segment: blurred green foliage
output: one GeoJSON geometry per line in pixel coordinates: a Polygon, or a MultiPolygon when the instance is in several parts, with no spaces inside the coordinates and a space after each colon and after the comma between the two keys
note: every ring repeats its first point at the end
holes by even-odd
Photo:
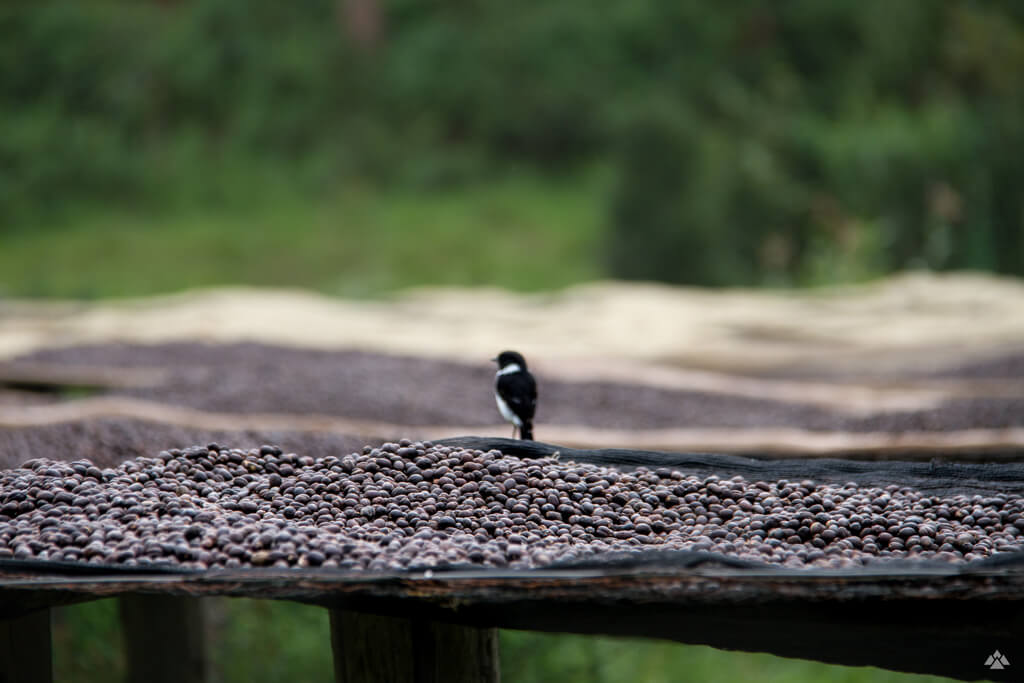
{"type": "Polygon", "coordinates": [[[511,172],[549,178],[603,166],[615,168],[617,183],[594,201],[606,215],[603,252],[586,255],[613,276],[703,284],[802,284],[862,278],[904,268],[972,268],[1024,275],[1024,6],[1012,0],[829,3],[801,0],[779,4],[646,0],[624,2],[460,0],[436,6],[410,0],[150,0],[45,0],[0,6],[0,234],[30,230],[88,205],[160,216],[184,206],[242,206],[273,188],[294,188],[313,203],[353,185],[433,191],[480,185],[511,172]]]}

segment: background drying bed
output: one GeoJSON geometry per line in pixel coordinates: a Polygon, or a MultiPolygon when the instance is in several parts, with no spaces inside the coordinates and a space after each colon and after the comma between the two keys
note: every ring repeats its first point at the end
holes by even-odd
{"type": "MultiPolygon", "coordinates": [[[[301,350],[250,343],[219,345],[172,343],[151,346],[118,344],[44,350],[0,364],[0,464],[15,465],[27,447],[38,457],[107,457],[111,450],[129,456],[146,454],[133,446],[184,447],[213,440],[237,444],[272,441],[316,456],[321,447],[349,449],[365,443],[404,436],[433,439],[466,432],[506,434],[492,401],[493,367],[485,361],[466,363],[354,351],[301,350]],[[80,437],[65,442],[80,454],[60,454],[60,423],[82,422],[80,437]],[[89,453],[89,443],[98,440],[111,447],[89,453]]],[[[966,457],[1008,457],[1024,448],[1024,354],[1018,353],[928,371],[888,372],[884,378],[840,376],[809,378],[716,375],[700,390],[667,387],[665,382],[567,381],[553,364],[551,377],[539,369],[540,395],[537,426],[539,438],[571,444],[641,446],[652,442],[683,451],[707,446],[720,451],[793,454],[816,450],[893,457],[937,448],[966,457]]]]}
{"type": "MultiPolygon", "coordinates": [[[[183,595],[228,595],[290,599],[333,607],[485,626],[656,637],[858,665],[864,664],[971,679],[1000,675],[981,670],[979,664],[996,646],[1013,661],[1019,650],[1024,601],[1024,560],[1019,553],[1005,553],[974,562],[880,560],[865,568],[792,570],[741,560],[726,554],[683,551],[601,555],[530,570],[467,569],[372,572],[242,570],[191,572],[61,564],[5,562],[0,607],[8,616],[28,608],[142,591],[183,595]]],[[[543,457],[559,452],[560,460],[586,462],[628,470],[639,466],[674,469],[695,476],[743,477],[751,481],[809,479],[819,482],[906,486],[934,496],[962,494],[1004,498],[1024,496],[1024,466],[955,464],[762,461],[735,457],[619,451],[579,451],[538,443],[529,444],[501,439],[462,438],[448,441],[443,445],[502,451],[512,456],[543,457]]]]}

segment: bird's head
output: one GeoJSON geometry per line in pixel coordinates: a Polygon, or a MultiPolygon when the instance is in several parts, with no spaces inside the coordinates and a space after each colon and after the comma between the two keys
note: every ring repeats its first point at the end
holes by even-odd
{"type": "Polygon", "coordinates": [[[498,364],[499,368],[503,368],[515,364],[525,371],[526,367],[526,362],[522,355],[515,351],[507,350],[502,352],[491,360],[498,364]]]}

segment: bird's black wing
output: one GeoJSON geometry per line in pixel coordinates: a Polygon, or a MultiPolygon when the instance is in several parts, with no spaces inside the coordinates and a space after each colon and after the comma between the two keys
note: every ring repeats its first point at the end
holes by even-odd
{"type": "Polygon", "coordinates": [[[537,396],[536,384],[534,379],[530,373],[522,371],[499,376],[496,383],[496,391],[514,413],[524,420],[532,420],[535,412],[537,396]]]}

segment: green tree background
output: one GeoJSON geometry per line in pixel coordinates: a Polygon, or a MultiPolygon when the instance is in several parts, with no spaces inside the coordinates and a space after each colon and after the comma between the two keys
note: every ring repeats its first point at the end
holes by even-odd
{"type": "Polygon", "coordinates": [[[782,285],[857,280],[907,268],[972,269],[1024,275],[1024,6],[1010,0],[975,1],[725,3],[658,0],[565,2],[466,0],[435,5],[405,0],[167,0],[160,2],[78,0],[5,4],[0,12],[0,235],[32,230],[95,210],[132,210],[146,217],[194,206],[242,206],[271,188],[286,188],[316,205],[353,186],[376,192],[441,193],[480,186],[514,174],[553,183],[600,170],[608,180],[591,194],[602,221],[584,257],[594,264],[587,274],[709,285],[782,285]]]}

